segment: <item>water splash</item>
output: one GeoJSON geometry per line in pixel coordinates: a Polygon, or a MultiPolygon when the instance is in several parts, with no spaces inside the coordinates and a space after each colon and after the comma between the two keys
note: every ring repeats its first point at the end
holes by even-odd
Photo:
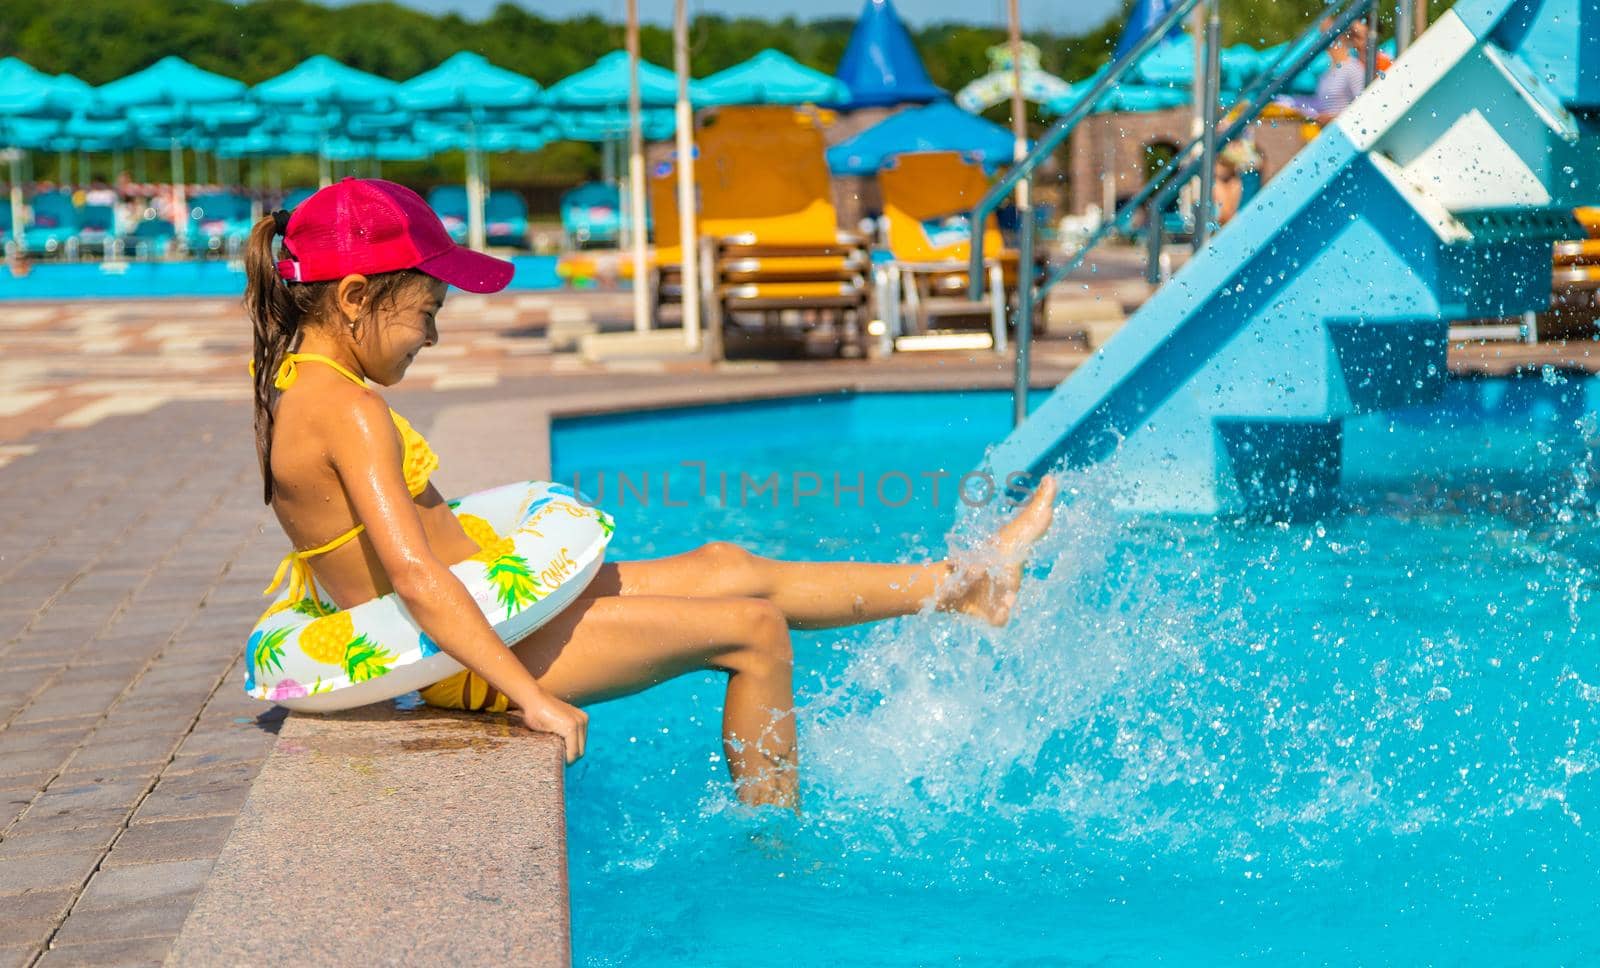
{"type": "MultiPolygon", "coordinates": [[[[799,924],[784,958],[862,963],[894,947],[896,963],[935,963],[984,939],[1019,963],[1052,963],[1051,952],[1082,950],[1084,960],[1149,960],[1151,923],[1171,924],[1193,958],[1314,951],[1355,961],[1434,956],[1442,939],[1419,927],[1448,925],[1449,943],[1495,953],[1509,923],[1520,943],[1576,961],[1595,941],[1581,914],[1600,893],[1600,847],[1590,832],[1600,799],[1600,655],[1586,626],[1600,541],[1593,508],[1593,417],[1513,387],[1497,415],[1466,409],[1451,426],[1405,414],[1347,433],[1345,511],[1323,522],[1289,526],[1124,515],[1111,508],[1093,476],[1071,477],[1056,529],[1042,543],[1012,625],[998,632],[950,615],[922,614],[867,629],[797,636],[805,810],[799,818],[734,806],[714,740],[722,685],[708,676],[594,713],[590,764],[574,776],[574,886],[580,949],[621,952],[619,964],[738,963],[715,955],[772,943],[773,925],[799,924]],[[1507,421],[1517,406],[1549,419],[1507,421]]],[[[861,558],[941,552],[942,535],[915,509],[809,519],[744,512],[737,525],[764,553],[807,558],[819,534],[843,536],[831,551],[861,558]]],[[[989,532],[998,508],[961,522],[958,543],[989,532]]],[[[691,528],[654,524],[664,545],[691,528]]]]}

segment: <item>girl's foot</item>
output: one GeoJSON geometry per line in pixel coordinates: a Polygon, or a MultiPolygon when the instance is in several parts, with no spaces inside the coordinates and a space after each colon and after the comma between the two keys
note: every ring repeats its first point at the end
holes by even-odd
{"type": "Polygon", "coordinates": [[[1045,476],[1028,501],[1014,517],[996,532],[981,557],[951,564],[953,574],[937,606],[939,610],[964,612],[996,626],[1003,626],[1008,622],[1021,582],[1024,562],[1031,546],[1047,532],[1052,522],[1057,485],[1053,477],[1045,476]]]}

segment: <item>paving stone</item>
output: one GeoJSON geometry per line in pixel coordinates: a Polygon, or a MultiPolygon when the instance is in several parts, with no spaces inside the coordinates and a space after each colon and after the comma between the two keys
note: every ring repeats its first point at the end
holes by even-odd
{"type": "Polygon", "coordinates": [[[192,689],[182,693],[176,690],[170,695],[145,694],[141,695],[131,695],[118,701],[115,708],[123,717],[153,716],[162,715],[172,718],[193,719],[202,709],[212,690],[210,683],[202,687],[192,689]]]}
{"type": "Polygon", "coordinates": [[[123,833],[103,862],[102,868],[186,860],[213,859],[219,854],[235,824],[235,816],[219,816],[189,820],[134,824],[123,833]]]}
{"type": "Polygon", "coordinates": [[[22,894],[27,892],[58,890],[66,888],[76,889],[96,866],[102,855],[101,850],[89,850],[0,860],[0,896],[22,894]]]}
{"type": "Polygon", "coordinates": [[[48,940],[57,927],[57,920],[37,918],[23,919],[11,917],[6,913],[0,913],[0,952],[6,947],[20,945],[39,946],[48,940]]]}
{"type": "Polygon", "coordinates": [[[56,921],[66,914],[78,892],[71,890],[41,891],[7,897],[0,918],[35,919],[41,918],[56,921]]]}
{"type": "Polygon", "coordinates": [[[94,968],[156,968],[164,964],[172,944],[172,938],[151,938],[129,941],[117,941],[67,945],[50,948],[37,962],[35,968],[78,968],[85,965],[94,968]]]}
{"type": "MultiPolygon", "coordinates": [[[[49,702],[32,701],[27,705],[13,722],[12,728],[22,726],[47,722],[64,723],[73,723],[84,719],[83,712],[86,708],[91,708],[80,698],[74,697],[70,699],[60,699],[49,702]]],[[[93,704],[102,708],[111,701],[107,698],[93,704]]]]}
{"type": "Polygon", "coordinates": [[[257,772],[271,751],[269,749],[252,755],[208,754],[197,756],[178,756],[163,770],[163,775],[175,777],[222,768],[246,768],[257,772]]]}
{"type": "Polygon", "coordinates": [[[95,739],[123,742],[161,736],[180,738],[188,732],[194,720],[194,716],[183,711],[169,708],[155,709],[125,709],[119,704],[110,711],[101,722],[95,733],[95,739]]]}
{"type": "Polygon", "coordinates": [[[54,940],[55,948],[69,948],[78,945],[157,938],[174,939],[191,909],[197,890],[183,894],[165,897],[157,901],[111,909],[84,909],[81,903],[64,922],[54,940]]]}
{"type": "Polygon", "coordinates": [[[142,667],[142,663],[94,664],[79,664],[75,661],[73,666],[64,671],[56,681],[56,687],[71,689],[79,688],[90,689],[100,689],[111,688],[119,692],[124,687],[132,683],[142,667]]]}
{"type": "Polygon", "coordinates": [[[241,622],[234,633],[220,640],[214,640],[201,643],[171,643],[162,652],[163,658],[179,661],[214,662],[218,672],[242,652],[253,620],[241,622]]]}
{"type": "Polygon", "coordinates": [[[31,609],[25,610],[10,610],[0,611],[0,643],[8,641],[21,632],[32,619],[37,612],[31,609]]]}
{"type": "Polygon", "coordinates": [[[120,681],[104,680],[93,683],[68,684],[62,680],[69,670],[64,668],[57,675],[48,689],[35,698],[33,706],[47,705],[64,707],[70,713],[80,713],[86,709],[101,711],[111,704],[130,684],[125,680],[120,681]]]}
{"type": "Polygon", "coordinates": [[[104,613],[97,616],[91,616],[88,609],[74,609],[63,595],[54,599],[48,607],[35,610],[33,621],[29,623],[29,629],[19,640],[19,644],[33,647],[64,648],[78,645],[93,638],[93,632],[104,624],[104,619],[110,615],[110,608],[94,607],[94,611],[104,613]],[[74,620],[69,622],[67,618],[75,616],[74,620]]]}
{"type": "MultiPolygon", "coordinates": [[[[65,583],[65,578],[51,578],[40,576],[35,579],[13,577],[0,587],[0,606],[9,610],[38,609],[51,599],[65,583]]],[[[24,567],[31,573],[34,566],[30,563],[24,567]]]]}
{"type": "Polygon", "coordinates": [[[222,722],[202,720],[201,724],[185,738],[178,751],[180,756],[195,756],[214,754],[253,756],[268,753],[276,740],[276,734],[259,726],[252,720],[241,722],[233,720],[222,722]]]}
{"type": "Polygon", "coordinates": [[[135,817],[135,822],[214,816],[235,813],[259,769],[256,764],[242,763],[208,769],[181,775],[165,775],[135,817]]]}
{"type": "Polygon", "coordinates": [[[12,946],[0,947],[0,968],[26,968],[34,962],[37,947],[29,945],[30,946],[12,946]]]}
{"type": "Polygon", "coordinates": [[[9,752],[0,754],[0,776],[10,776],[56,770],[63,764],[71,754],[72,747],[59,745],[20,752],[9,752]]]}
{"type": "Polygon", "coordinates": [[[69,752],[82,741],[80,735],[69,732],[25,732],[5,730],[0,732],[0,759],[13,753],[52,749],[57,749],[64,753],[69,752]]]}
{"type": "Polygon", "coordinates": [[[25,694],[30,695],[42,687],[49,679],[60,671],[60,664],[27,664],[12,660],[0,661],[0,670],[4,670],[5,680],[2,694],[6,695],[25,694]]]}
{"type": "Polygon", "coordinates": [[[128,739],[123,732],[114,729],[98,731],[72,758],[66,768],[71,772],[155,762],[167,762],[179,744],[180,736],[175,729],[163,731],[157,734],[128,739]]]}
{"type": "Polygon", "coordinates": [[[83,713],[80,706],[78,715],[47,719],[28,719],[25,714],[14,721],[6,728],[6,734],[39,733],[47,732],[83,734],[94,728],[102,718],[102,713],[83,713]]]}
{"type": "Polygon", "coordinates": [[[85,774],[60,776],[35,800],[34,808],[42,811],[114,808],[124,808],[130,811],[147,790],[147,783],[136,780],[117,780],[98,782],[85,774]]]}
{"type": "Polygon", "coordinates": [[[170,639],[170,635],[152,634],[147,630],[125,625],[127,618],[126,614],[117,618],[97,637],[88,643],[94,653],[129,660],[147,658],[151,651],[165,645],[170,639]]]}
{"type": "Polygon", "coordinates": [[[163,644],[169,640],[182,623],[181,617],[169,615],[146,615],[127,613],[116,618],[106,626],[103,632],[104,637],[123,637],[136,638],[142,641],[163,644]]]}
{"type": "Polygon", "coordinates": [[[53,771],[46,771],[37,773],[0,777],[0,794],[8,794],[20,791],[27,792],[29,796],[41,789],[55,775],[53,771]]]}
{"type": "Polygon", "coordinates": [[[7,653],[6,666],[10,680],[25,684],[21,686],[8,686],[12,689],[26,688],[34,691],[63,670],[69,662],[66,656],[52,653],[42,654],[27,654],[15,652],[15,646],[7,653]]]}
{"type": "Polygon", "coordinates": [[[0,797],[0,831],[5,831],[23,816],[27,811],[31,801],[19,793],[15,794],[7,794],[0,797]]]}
{"type": "Polygon", "coordinates": [[[166,761],[155,761],[120,766],[85,768],[75,768],[69,764],[62,772],[60,779],[67,782],[100,782],[141,780],[146,781],[153,780],[165,771],[169,765],[166,761]]]}
{"type": "Polygon", "coordinates": [[[242,674],[230,671],[229,676],[203,710],[197,728],[230,725],[254,724],[258,728],[274,733],[288,713],[284,707],[249,697],[244,692],[242,674]]]}
{"type": "Polygon", "coordinates": [[[25,632],[5,654],[8,661],[20,663],[26,661],[30,664],[47,662],[51,659],[60,659],[64,661],[90,641],[90,638],[73,638],[67,642],[45,642],[30,632],[25,632]]]}
{"type": "MultiPolygon", "coordinates": [[[[190,898],[201,889],[215,861],[211,858],[132,865],[103,869],[96,872],[74,908],[75,913],[138,905],[181,897],[190,898]]],[[[174,935],[181,924],[173,926],[174,935]]]]}
{"type": "Polygon", "coordinates": [[[122,639],[114,640],[99,639],[86,644],[85,648],[73,657],[73,665],[84,668],[105,667],[127,670],[129,680],[149,662],[151,653],[144,651],[145,642],[130,642],[122,639]]]}
{"type": "Polygon", "coordinates": [[[33,630],[42,633],[58,633],[66,640],[76,644],[92,639],[104,626],[115,610],[115,603],[97,607],[74,607],[59,597],[34,623],[33,630]]]}
{"type": "Polygon", "coordinates": [[[13,736],[47,733],[84,735],[95,727],[105,715],[103,710],[91,711],[80,708],[79,715],[42,721],[25,721],[20,717],[11,721],[4,731],[4,735],[13,736]]]}
{"type": "Polygon", "coordinates": [[[92,827],[124,824],[129,818],[129,809],[120,807],[82,807],[74,809],[40,809],[36,806],[24,813],[7,833],[24,832],[31,834],[53,833],[92,827]]]}
{"type": "Polygon", "coordinates": [[[204,680],[214,683],[224,671],[226,663],[210,657],[197,660],[176,658],[164,652],[139,679],[136,687],[141,689],[179,685],[191,685],[197,681],[204,680]]]}
{"type": "Polygon", "coordinates": [[[40,854],[51,854],[90,849],[106,850],[124,828],[119,824],[104,824],[68,830],[60,830],[35,834],[30,832],[30,828],[20,825],[8,832],[4,840],[0,842],[0,860],[40,854]]]}
{"type": "Polygon", "coordinates": [[[75,597],[84,596],[90,600],[117,597],[139,586],[143,579],[143,572],[130,572],[122,570],[110,571],[103,569],[96,564],[91,571],[79,577],[68,590],[68,594],[75,597]]]}

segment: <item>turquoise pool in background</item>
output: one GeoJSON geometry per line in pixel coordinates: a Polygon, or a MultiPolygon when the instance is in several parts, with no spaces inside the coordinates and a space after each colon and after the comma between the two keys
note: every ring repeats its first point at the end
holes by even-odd
{"type": "MultiPolygon", "coordinates": [[[[1014,624],[999,632],[936,614],[854,629],[795,634],[805,810],[800,818],[733,805],[718,742],[722,680],[698,675],[591,710],[589,754],[569,775],[570,870],[576,957],[580,965],[1035,965],[1243,960],[1586,962],[1600,956],[1600,848],[1600,661],[1591,617],[1599,542],[1593,481],[1600,383],[1547,371],[1542,378],[1452,381],[1439,404],[1348,423],[1342,513],[1296,526],[1117,513],[1089,473],[1065,478],[1072,495],[1040,552],[1014,624]]],[[[850,395],[563,420],[551,431],[555,478],[579,484],[617,516],[614,559],[669,555],[718,538],[787,558],[892,559],[941,555],[954,520],[959,543],[996,512],[961,506],[950,487],[1009,426],[1003,392],[850,395]],[[718,496],[719,472],[763,482],[779,474],[778,501],[718,496]],[[901,507],[873,486],[900,473],[921,485],[901,507]],[[865,478],[864,500],[832,497],[833,474],[865,478]],[[937,507],[929,485],[947,473],[937,507]]]]}
{"type": "MultiPolygon", "coordinates": [[[[18,276],[6,265],[0,262],[0,301],[102,298],[183,298],[225,296],[236,299],[246,286],[242,261],[212,260],[39,262],[30,263],[25,274],[18,276]]],[[[511,258],[516,271],[508,288],[513,291],[553,290],[564,284],[557,274],[557,255],[518,255],[511,258]]]]}

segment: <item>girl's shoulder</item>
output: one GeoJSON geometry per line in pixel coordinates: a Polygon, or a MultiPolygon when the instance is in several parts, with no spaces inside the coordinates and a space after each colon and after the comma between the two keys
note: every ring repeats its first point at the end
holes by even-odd
{"type": "Polygon", "coordinates": [[[352,383],[334,374],[322,374],[302,371],[294,386],[279,395],[274,416],[276,444],[282,441],[281,433],[288,432],[319,438],[326,442],[360,439],[370,426],[394,434],[388,404],[379,393],[370,387],[352,383]]]}

